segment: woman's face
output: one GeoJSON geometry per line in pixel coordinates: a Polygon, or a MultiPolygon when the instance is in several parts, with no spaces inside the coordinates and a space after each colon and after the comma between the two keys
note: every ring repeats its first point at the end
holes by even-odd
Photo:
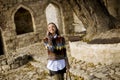
{"type": "Polygon", "coordinates": [[[48,30],[51,34],[55,34],[56,30],[55,25],[53,24],[49,24],[48,26],[48,30]]]}

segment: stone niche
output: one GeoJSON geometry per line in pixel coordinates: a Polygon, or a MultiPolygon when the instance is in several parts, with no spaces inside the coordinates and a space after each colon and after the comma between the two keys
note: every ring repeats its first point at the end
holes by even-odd
{"type": "Polygon", "coordinates": [[[71,56],[77,59],[78,60],[82,60],[87,62],[91,62],[95,64],[101,63],[102,64],[106,64],[119,63],[120,61],[120,43],[112,44],[88,44],[84,42],[78,41],[76,42],[69,42],[71,54],[71,56]]]}

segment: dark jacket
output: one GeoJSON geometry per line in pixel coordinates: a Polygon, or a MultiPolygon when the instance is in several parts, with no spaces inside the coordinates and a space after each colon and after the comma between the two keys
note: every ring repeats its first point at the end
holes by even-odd
{"type": "Polygon", "coordinates": [[[64,37],[58,36],[55,38],[49,38],[47,37],[43,39],[43,41],[47,49],[48,53],[48,59],[54,60],[65,59],[67,57],[66,52],[65,41],[64,37]]]}

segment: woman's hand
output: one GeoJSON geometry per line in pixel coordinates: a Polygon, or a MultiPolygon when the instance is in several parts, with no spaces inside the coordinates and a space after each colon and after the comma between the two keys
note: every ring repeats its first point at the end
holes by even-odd
{"type": "Polygon", "coordinates": [[[52,42],[53,39],[50,37],[48,37],[48,44],[50,45],[54,44],[52,42]]]}

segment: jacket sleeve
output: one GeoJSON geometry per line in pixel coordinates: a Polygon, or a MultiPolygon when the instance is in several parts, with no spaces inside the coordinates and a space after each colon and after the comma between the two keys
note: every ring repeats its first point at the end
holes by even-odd
{"type": "Polygon", "coordinates": [[[66,46],[65,38],[63,36],[62,41],[62,42],[64,49],[63,47],[64,52],[64,56],[67,57],[66,46]]]}
{"type": "Polygon", "coordinates": [[[48,50],[53,52],[54,50],[54,46],[50,45],[49,46],[48,38],[44,38],[43,41],[46,48],[47,50],[48,48],[48,50]]]}
{"type": "Polygon", "coordinates": [[[49,39],[45,38],[43,40],[44,45],[47,46],[48,44],[48,40],[49,39]]]}

